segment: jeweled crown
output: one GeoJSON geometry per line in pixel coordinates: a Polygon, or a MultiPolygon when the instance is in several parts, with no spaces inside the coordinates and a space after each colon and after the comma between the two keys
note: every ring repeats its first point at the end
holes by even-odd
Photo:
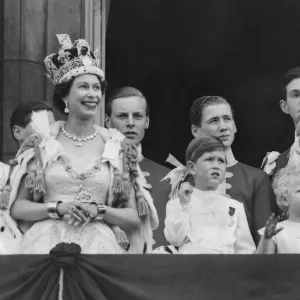
{"type": "Polygon", "coordinates": [[[105,80],[104,79],[104,72],[100,68],[100,61],[97,49],[94,53],[90,50],[90,47],[86,40],[82,39],[77,40],[72,44],[70,37],[66,34],[57,34],[58,39],[61,46],[60,50],[56,53],[51,54],[45,58],[44,62],[46,69],[46,74],[49,79],[55,84],[67,81],[74,77],[87,73],[92,74],[99,76],[101,81],[105,80]]]}

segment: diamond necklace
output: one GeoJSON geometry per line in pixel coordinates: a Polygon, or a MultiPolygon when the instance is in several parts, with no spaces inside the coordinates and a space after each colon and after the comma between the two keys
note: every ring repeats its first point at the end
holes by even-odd
{"type": "Polygon", "coordinates": [[[67,131],[66,132],[65,125],[61,130],[64,135],[70,139],[71,139],[76,142],[77,142],[76,145],[77,147],[81,147],[83,145],[82,142],[86,142],[86,141],[94,139],[98,133],[98,131],[96,128],[93,134],[89,136],[81,137],[80,138],[76,136],[71,134],[67,131]]]}

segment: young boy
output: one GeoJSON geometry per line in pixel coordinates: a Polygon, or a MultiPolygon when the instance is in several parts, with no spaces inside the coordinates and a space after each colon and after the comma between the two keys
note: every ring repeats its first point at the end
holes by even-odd
{"type": "Polygon", "coordinates": [[[237,201],[222,195],[216,191],[220,183],[224,181],[226,168],[226,162],[225,147],[220,139],[202,133],[199,137],[194,139],[189,145],[186,152],[186,166],[190,173],[194,176],[195,187],[193,188],[186,182],[181,185],[177,198],[170,200],[167,205],[167,210],[164,233],[168,242],[178,249],[179,253],[191,253],[195,254],[202,253],[229,254],[243,254],[254,253],[255,249],[255,245],[249,229],[243,204],[237,201]]]}

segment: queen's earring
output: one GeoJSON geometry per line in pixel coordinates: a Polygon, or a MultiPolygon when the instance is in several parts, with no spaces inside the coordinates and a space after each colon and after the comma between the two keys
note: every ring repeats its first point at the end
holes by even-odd
{"type": "Polygon", "coordinates": [[[67,115],[69,113],[68,104],[67,100],[65,103],[65,107],[64,111],[67,115]]]}

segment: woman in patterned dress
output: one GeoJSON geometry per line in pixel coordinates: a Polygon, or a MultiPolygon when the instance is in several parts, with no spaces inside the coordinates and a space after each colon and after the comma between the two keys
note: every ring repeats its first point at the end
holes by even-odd
{"type": "MultiPolygon", "coordinates": [[[[16,198],[11,201],[11,216],[18,221],[24,233],[20,247],[20,253],[48,253],[57,244],[63,242],[80,244],[83,253],[124,253],[128,250],[133,253],[151,252],[152,228],[157,227],[158,219],[151,198],[138,182],[138,175],[128,186],[132,187],[125,194],[126,177],[125,170],[121,166],[125,155],[122,149],[124,138],[118,131],[105,129],[94,125],[94,118],[102,103],[105,84],[103,71],[99,67],[99,61],[94,53],[90,51],[88,43],[84,40],[77,40],[73,45],[67,35],[58,35],[62,47],[59,52],[48,56],[45,60],[46,69],[54,84],[53,104],[58,110],[68,116],[66,122],[56,122],[51,128],[51,133],[48,137],[44,134],[43,140],[35,150],[35,162],[27,165],[27,175],[22,177],[16,198]],[[44,173],[44,191],[43,184],[37,185],[43,180],[38,168],[42,166],[44,173]]],[[[134,165],[134,148],[131,152],[127,151],[134,165]]],[[[132,177],[133,170],[129,168],[127,173],[132,177]]],[[[20,166],[25,160],[19,159],[20,166]]]]}

